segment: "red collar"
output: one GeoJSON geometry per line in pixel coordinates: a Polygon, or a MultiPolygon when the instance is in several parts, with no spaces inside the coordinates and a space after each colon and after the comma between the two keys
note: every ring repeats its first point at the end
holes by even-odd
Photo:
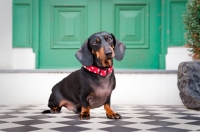
{"type": "Polygon", "coordinates": [[[103,69],[93,66],[83,66],[84,68],[91,72],[98,74],[102,76],[106,76],[107,74],[112,73],[113,69],[113,66],[111,66],[107,69],[103,69]]]}

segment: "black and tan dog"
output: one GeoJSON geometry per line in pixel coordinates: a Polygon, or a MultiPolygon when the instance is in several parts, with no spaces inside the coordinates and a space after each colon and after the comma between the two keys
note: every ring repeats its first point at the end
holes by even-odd
{"type": "MultiPolygon", "coordinates": [[[[124,44],[118,41],[112,34],[105,32],[98,32],[90,36],[76,53],[76,57],[83,66],[80,70],[75,71],[58,83],[52,88],[52,92],[49,99],[48,107],[51,107],[49,112],[54,113],[59,113],[62,107],[66,107],[68,110],[72,110],[76,113],[80,113],[80,119],[90,119],[90,109],[99,107],[103,105],[106,112],[107,117],[111,119],[118,119],[122,118],[121,115],[113,111],[110,106],[110,102],[111,94],[114,89],[116,84],[113,67],[113,58],[119,61],[122,60],[125,52],[125,48],[124,44]]],[[[42,112],[47,114],[47,111],[42,112]]]]}

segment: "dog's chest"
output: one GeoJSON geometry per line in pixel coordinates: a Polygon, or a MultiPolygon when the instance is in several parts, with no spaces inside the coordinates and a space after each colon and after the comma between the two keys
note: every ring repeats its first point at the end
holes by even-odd
{"type": "Polygon", "coordinates": [[[89,94],[91,95],[88,96],[88,101],[90,105],[91,108],[96,108],[101,106],[106,102],[112,91],[112,84],[108,83],[104,83],[100,85],[94,85],[93,88],[93,92],[89,94]]]}

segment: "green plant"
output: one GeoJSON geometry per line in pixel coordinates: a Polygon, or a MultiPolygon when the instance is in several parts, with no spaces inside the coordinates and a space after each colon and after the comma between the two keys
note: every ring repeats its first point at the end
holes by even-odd
{"type": "Polygon", "coordinates": [[[186,34],[185,32],[184,36],[187,44],[184,46],[190,49],[188,50],[193,53],[191,55],[194,61],[195,60],[200,60],[200,0],[188,0],[188,2],[186,6],[186,11],[183,15],[183,21],[185,25],[186,34]]]}

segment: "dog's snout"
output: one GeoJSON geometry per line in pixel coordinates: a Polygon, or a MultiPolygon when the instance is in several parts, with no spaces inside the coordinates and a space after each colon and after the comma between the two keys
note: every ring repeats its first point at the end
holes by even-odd
{"type": "Polygon", "coordinates": [[[111,56],[112,55],[112,51],[108,51],[104,54],[107,56],[111,56]]]}

